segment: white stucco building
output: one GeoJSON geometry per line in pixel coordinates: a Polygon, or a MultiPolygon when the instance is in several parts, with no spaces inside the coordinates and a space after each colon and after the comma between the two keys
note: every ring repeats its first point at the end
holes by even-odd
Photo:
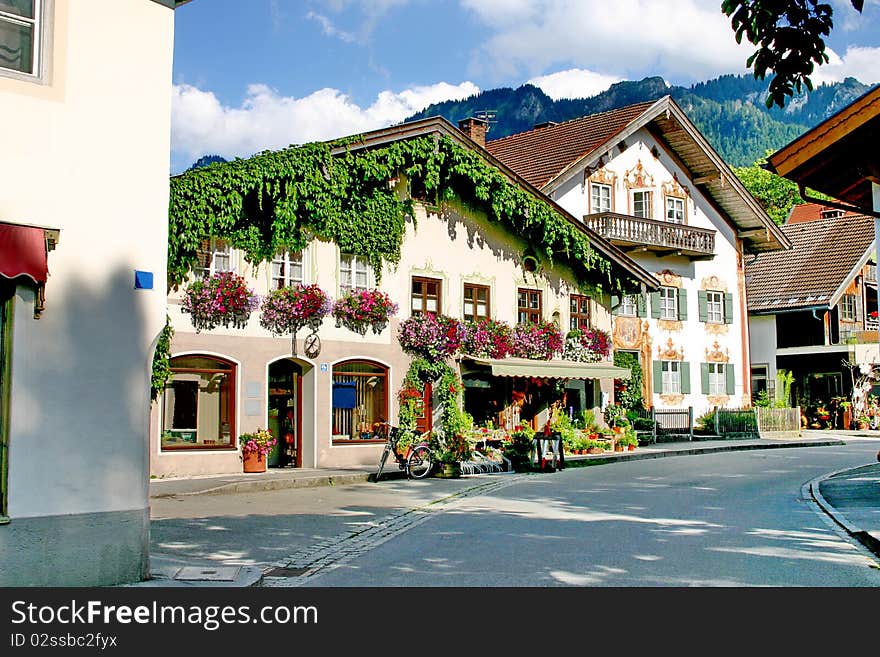
{"type": "Polygon", "coordinates": [[[0,200],[2,320],[0,327],[0,474],[0,586],[92,586],[139,581],[147,576],[149,535],[148,452],[150,366],[154,345],[165,321],[170,98],[175,1],[167,0],[38,0],[34,2],[0,2],[0,119],[5,127],[0,162],[0,200]]]}
{"type": "Polygon", "coordinates": [[[653,275],[660,289],[649,294],[613,300],[614,349],[637,354],[644,372],[643,393],[647,404],[664,408],[693,408],[696,417],[714,407],[736,408],[750,404],[749,348],[744,266],[749,254],[789,247],[788,241],[670,96],[558,124],[543,124],[533,130],[487,142],[487,149],[572,214],[621,249],[653,275]]]}

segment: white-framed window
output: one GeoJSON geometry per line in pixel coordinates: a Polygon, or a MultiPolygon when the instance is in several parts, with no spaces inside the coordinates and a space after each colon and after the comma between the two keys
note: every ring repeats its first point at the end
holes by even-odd
{"type": "Polygon", "coordinates": [[[367,289],[371,287],[373,279],[373,275],[372,268],[365,256],[341,253],[340,255],[339,276],[339,283],[340,293],[346,293],[348,292],[367,289]]]}
{"type": "Polygon", "coordinates": [[[652,194],[651,190],[637,190],[632,192],[633,212],[633,216],[648,219],[652,219],[652,207],[651,200],[652,194]]]}
{"type": "Polygon", "coordinates": [[[612,190],[611,185],[599,183],[591,183],[590,187],[591,191],[591,213],[610,212],[612,209],[612,190]]]}
{"type": "Polygon", "coordinates": [[[846,294],[842,296],[839,304],[840,310],[840,318],[845,321],[857,321],[857,300],[855,295],[846,294]]]}
{"type": "Polygon", "coordinates": [[[681,393],[681,363],[678,361],[669,361],[665,360],[661,361],[662,383],[662,394],[676,394],[681,393]]]}
{"type": "Polygon", "coordinates": [[[635,295],[627,295],[622,298],[618,314],[622,316],[629,316],[633,317],[637,315],[638,308],[637,305],[637,299],[635,295]]]}
{"type": "Polygon", "coordinates": [[[727,394],[727,388],[725,364],[719,363],[708,363],[709,391],[709,395],[723,395],[727,394]]]}
{"type": "Polygon", "coordinates": [[[234,251],[225,240],[214,238],[204,240],[197,252],[198,261],[194,271],[197,277],[206,278],[214,274],[222,272],[235,272],[235,266],[234,251]]]}
{"type": "Polygon", "coordinates": [[[38,76],[40,72],[43,21],[42,16],[44,0],[0,0],[0,70],[31,76],[38,76]]]}
{"type": "Polygon", "coordinates": [[[660,319],[664,319],[673,320],[678,319],[677,289],[673,287],[661,287],[659,291],[660,307],[660,319]]]}
{"type": "Polygon", "coordinates": [[[685,209],[685,203],[684,199],[675,197],[666,197],[666,219],[668,222],[680,224],[684,223],[685,209]]]}
{"type": "Polygon", "coordinates": [[[301,284],[305,282],[304,273],[304,257],[302,252],[295,253],[287,250],[280,250],[275,256],[270,264],[271,274],[271,289],[278,289],[291,286],[295,284],[301,284]]]}
{"type": "Polygon", "coordinates": [[[724,323],[724,293],[717,291],[707,291],[706,295],[707,305],[707,321],[715,323],[724,323]]]}

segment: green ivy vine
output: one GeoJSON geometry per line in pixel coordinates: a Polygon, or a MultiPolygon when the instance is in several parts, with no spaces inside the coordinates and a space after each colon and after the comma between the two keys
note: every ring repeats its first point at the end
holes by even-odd
{"type": "Polygon", "coordinates": [[[379,277],[383,264],[399,262],[407,219],[413,217],[412,199],[401,198],[390,182],[402,175],[434,199],[457,200],[481,210],[529,244],[552,263],[557,258],[569,264],[581,287],[615,293],[637,290],[637,280],[591,248],[589,238],[549,204],[514,183],[481,156],[446,137],[426,136],[396,141],[381,147],[351,150],[357,139],[309,144],[277,151],[265,151],[247,159],[220,162],[172,177],[170,195],[168,273],[170,286],[177,289],[197,262],[197,250],[204,239],[224,238],[234,247],[243,251],[248,262],[256,264],[270,260],[280,247],[299,251],[314,238],[335,242],[341,250],[366,257],[379,277]]]}
{"type": "Polygon", "coordinates": [[[151,387],[151,400],[156,401],[158,395],[165,387],[171,376],[170,360],[171,356],[171,351],[170,347],[174,332],[170,317],[166,316],[166,323],[161,332],[158,339],[152,362],[151,387]]]}
{"type": "Polygon", "coordinates": [[[411,362],[402,384],[402,391],[417,390],[420,397],[407,396],[401,397],[398,412],[398,425],[407,429],[414,429],[421,404],[421,399],[427,383],[434,383],[434,391],[442,408],[441,426],[445,435],[453,435],[467,430],[471,422],[468,414],[461,409],[461,397],[463,386],[454,368],[444,361],[434,362],[422,357],[414,357],[411,362]]]}

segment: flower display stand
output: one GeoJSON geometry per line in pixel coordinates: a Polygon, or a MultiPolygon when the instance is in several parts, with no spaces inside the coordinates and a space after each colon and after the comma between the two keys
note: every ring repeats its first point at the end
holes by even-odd
{"type": "Polygon", "coordinates": [[[267,458],[255,451],[253,452],[246,452],[242,454],[243,464],[243,471],[246,473],[253,473],[266,472],[267,466],[267,458]]]}

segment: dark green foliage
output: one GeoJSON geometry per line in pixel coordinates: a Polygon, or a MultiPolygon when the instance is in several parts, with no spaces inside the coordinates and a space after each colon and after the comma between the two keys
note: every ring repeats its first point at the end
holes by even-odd
{"type": "Polygon", "coordinates": [[[630,352],[620,351],[614,351],[614,366],[630,368],[631,375],[629,379],[615,381],[615,402],[625,409],[640,410],[644,408],[642,391],[643,371],[639,362],[638,356],[630,352]]]}
{"type": "Polygon", "coordinates": [[[151,387],[151,400],[154,401],[158,398],[159,393],[163,391],[171,375],[170,362],[171,353],[170,346],[174,331],[169,317],[166,317],[166,323],[158,339],[152,362],[151,387]]]}

